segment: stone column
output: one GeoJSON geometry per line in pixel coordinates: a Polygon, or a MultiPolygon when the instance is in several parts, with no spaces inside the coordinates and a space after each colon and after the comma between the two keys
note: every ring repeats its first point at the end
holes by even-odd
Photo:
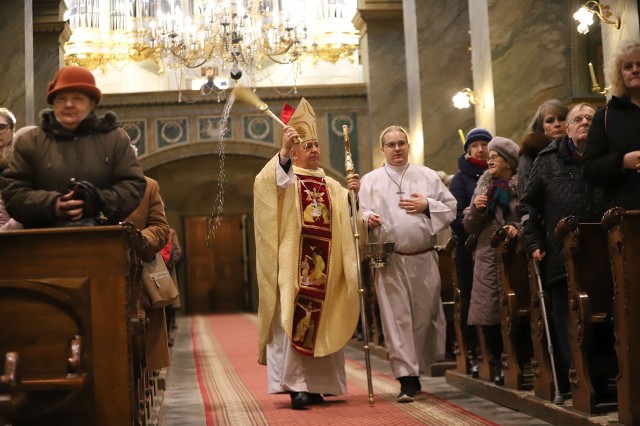
{"type": "MultiPolygon", "coordinates": [[[[459,128],[466,134],[474,125],[474,109],[462,110],[453,107],[452,98],[455,93],[466,87],[472,88],[472,84],[468,5],[466,0],[450,0],[445,2],[428,2],[416,1],[414,18],[418,36],[417,41],[419,60],[418,72],[411,76],[408,87],[410,93],[420,93],[424,139],[424,160],[426,165],[435,170],[441,170],[451,174],[457,172],[457,159],[463,152],[462,145],[458,132],[459,128]]],[[[407,58],[408,63],[415,58],[407,58]]]]}
{"type": "Polygon", "coordinates": [[[33,42],[34,48],[33,61],[35,65],[33,71],[34,80],[33,97],[35,112],[35,124],[39,123],[38,113],[43,109],[49,107],[46,102],[47,85],[53,78],[59,69],[64,66],[63,51],[63,46],[69,39],[71,33],[67,22],[61,20],[66,9],[64,0],[34,0],[33,24],[33,42]]]}
{"type": "Polygon", "coordinates": [[[549,99],[556,98],[565,101],[572,96],[570,31],[575,31],[572,16],[567,13],[569,1],[540,0],[526,3],[526,7],[513,8],[513,2],[509,0],[488,0],[488,18],[490,33],[491,58],[494,87],[496,133],[520,143],[528,123],[540,104],[549,99]]]}
{"type": "MultiPolygon", "coordinates": [[[[379,141],[378,136],[383,129],[392,124],[408,127],[408,105],[402,15],[402,0],[359,0],[357,13],[353,22],[361,37],[360,52],[365,82],[368,84],[369,129],[372,158],[372,168],[379,167],[384,158],[379,149],[377,149],[379,141]]],[[[362,175],[370,170],[360,170],[362,175]]]]}
{"type": "Polygon", "coordinates": [[[26,109],[25,86],[25,51],[27,42],[25,35],[29,33],[25,29],[25,17],[30,15],[31,2],[28,0],[24,2],[4,2],[0,17],[0,37],[3,41],[0,45],[0,55],[4,60],[4,65],[0,77],[0,107],[5,107],[9,109],[15,114],[18,128],[25,124],[26,109]]]}
{"type": "MultiPolygon", "coordinates": [[[[638,40],[640,36],[639,17],[638,2],[634,0],[621,0],[612,4],[610,10],[612,14],[609,20],[614,21],[619,18],[621,23],[618,30],[614,25],[606,23],[601,23],[603,51],[604,69],[606,81],[605,83],[600,82],[601,86],[604,87],[609,85],[610,77],[609,73],[612,65],[612,61],[620,41],[632,39],[638,40]]],[[[607,98],[610,99],[611,94],[607,94],[607,98]]],[[[572,26],[575,32],[576,25],[572,26]]],[[[596,20],[600,18],[595,17],[596,20]]]]}
{"type": "Polygon", "coordinates": [[[494,89],[491,59],[490,37],[487,2],[486,0],[469,0],[470,31],[471,37],[473,84],[473,89],[479,102],[475,107],[475,111],[476,127],[480,127],[489,130],[491,134],[495,134],[495,104],[493,95],[494,89]]]}
{"type": "Polygon", "coordinates": [[[3,6],[3,12],[0,16],[0,36],[5,42],[0,45],[0,53],[4,58],[8,58],[0,75],[0,105],[9,108],[16,116],[18,128],[27,125],[38,124],[38,112],[46,106],[45,98],[47,82],[54,76],[62,62],[61,45],[64,41],[60,37],[66,25],[61,19],[64,7],[64,0],[26,0],[22,2],[6,2],[3,6]]]}

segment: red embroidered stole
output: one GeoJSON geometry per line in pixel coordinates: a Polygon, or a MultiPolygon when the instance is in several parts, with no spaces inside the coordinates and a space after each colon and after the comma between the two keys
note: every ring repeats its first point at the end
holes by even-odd
{"type": "Polygon", "coordinates": [[[299,181],[302,222],[298,281],[299,291],[295,300],[293,323],[291,338],[292,345],[303,355],[313,356],[316,339],[327,287],[327,278],[329,274],[331,242],[331,202],[324,178],[301,175],[297,175],[299,181]]]}

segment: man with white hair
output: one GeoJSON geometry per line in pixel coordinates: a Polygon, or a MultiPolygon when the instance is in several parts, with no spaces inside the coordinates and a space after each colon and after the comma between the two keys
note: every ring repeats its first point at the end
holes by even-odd
{"type": "MultiPolygon", "coordinates": [[[[352,231],[348,191],[319,167],[320,155],[315,112],[303,97],[296,110],[287,109],[281,151],[272,158],[256,177],[254,185],[254,216],[259,297],[259,362],[268,366],[268,389],[270,393],[290,393],[292,409],[303,409],[309,405],[323,402],[323,395],[339,396],[346,393],[346,376],[343,349],[353,335],[359,316],[359,301],[356,250],[352,231]]],[[[361,183],[356,174],[347,177],[347,188],[357,192],[361,183]]]]}
{"type": "Polygon", "coordinates": [[[545,288],[551,293],[554,338],[559,350],[554,352],[558,369],[558,385],[561,393],[570,392],[568,373],[571,360],[568,325],[568,286],[562,242],[556,235],[554,231],[559,220],[570,215],[575,215],[579,221],[600,221],[604,212],[603,195],[597,190],[588,186],[583,179],[581,161],[591,123],[596,109],[588,103],[579,103],[570,110],[566,122],[566,136],[552,142],[538,154],[520,202],[520,208],[524,229],[524,245],[528,256],[543,263],[544,276],[543,281],[545,288]]]}

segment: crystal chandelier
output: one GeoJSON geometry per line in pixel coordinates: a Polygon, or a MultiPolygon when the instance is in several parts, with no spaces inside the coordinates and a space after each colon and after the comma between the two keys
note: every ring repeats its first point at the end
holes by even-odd
{"type": "Polygon", "coordinates": [[[81,65],[91,69],[101,68],[104,72],[109,63],[121,67],[128,61],[156,60],[162,72],[162,58],[173,69],[199,69],[204,65],[226,68],[230,65],[236,76],[241,69],[250,74],[268,60],[281,64],[292,64],[306,54],[308,41],[306,24],[302,21],[294,22],[290,13],[279,9],[277,2],[257,0],[69,0],[69,22],[72,32],[71,38],[65,45],[65,62],[70,65],[81,65]],[[276,3],[275,10],[269,6],[276,3]]]}
{"type": "Polygon", "coordinates": [[[187,81],[205,81],[201,91],[219,93],[229,87],[229,78],[236,80],[243,78],[244,85],[253,85],[256,80],[256,73],[286,65],[290,66],[294,75],[299,74],[302,61],[308,57],[314,64],[319,60],[333,63],[346,58],[353,62],[358,44],[358,34],[350,20],[356,14],[356,0],[75,0],[66,0],[68,21],[72,32],[69,40],[64,46],[66,65],[79,65],[105,72],[112,66],[121,71],[126,64],[151,60],[156,64],[159,74],[169,70],[175,73],[178,88],[184,88],[187,81]]]}

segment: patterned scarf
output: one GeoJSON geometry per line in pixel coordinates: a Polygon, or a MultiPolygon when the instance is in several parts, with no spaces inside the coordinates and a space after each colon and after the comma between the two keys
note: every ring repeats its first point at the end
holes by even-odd
{"type": "Polygon", "coordinates": [[[510,211],[509,202],[510,204],[511,193],[508,180],[502,179],[492,179],[491,183],[487,191],[488,203],[488,212],[494,216],[496,207],[499,207],[502,211],[505,218],[509,215],[510,211]]]}

